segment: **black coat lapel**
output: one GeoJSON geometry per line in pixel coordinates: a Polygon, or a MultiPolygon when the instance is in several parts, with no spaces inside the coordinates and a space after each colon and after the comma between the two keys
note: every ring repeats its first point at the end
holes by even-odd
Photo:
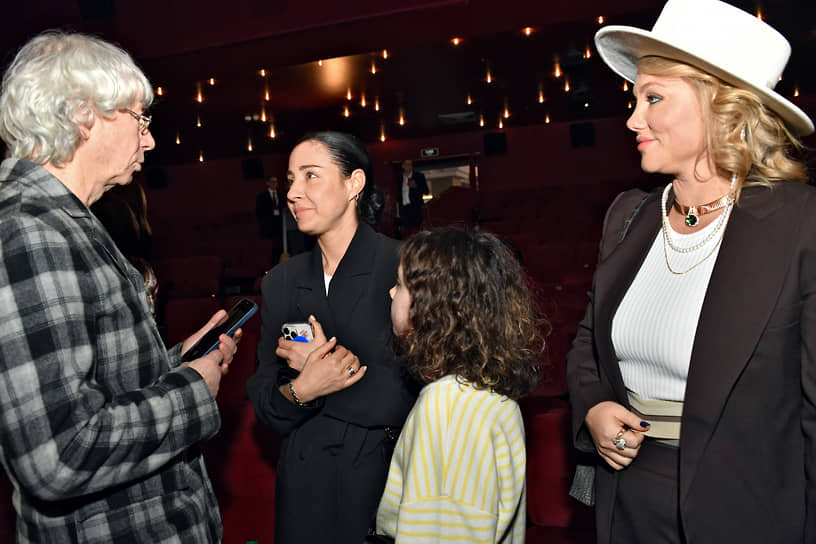
{"type": "Polygon", "coordinates": [[[315,244],[310,256],[308,269],[304,275],[295,279],[297,314],[299,319],[306,321],[310,313],[314,314],[315,318],[319,321],[328,339],[335,334],[336,325],[328,304],[323,274],[322,255],[319,244],[315,244]]]}
{"type": "Polygon", "coordinates": [[[370,249],[375,246],[376,233],[367,224],[360,224],[330,283],[329,294],[326,296],[322,262],[322,253],[318,243],[314,248],[311,255],[308,275],[297,279],[296,287],[298,291],[298,311],[303,314],[304,320],[308,317],[308,308],[317,308],[315,316],[321,324],[327,337],[341,334],[342,327],[352,320],[354,308],[366,290],[369,276],[374,268],[377,252],[370,249]]]}
{"type": "MultiPolygon", "coordinates": [[[[595,277],[595,336],[598,340],[598,361],[607,366],[604,370],[609,377],[613,389],[621,404],[628,406],[625,388],[611,338],[612,319],[621,301],[641,266],[649,250],[660,227],[660,193],[653,193],[643,205],[635,218],[626,236],[604,261],[599,262],[595,277]]],[[[616,243],[616,239],[606,243],[616,243]]]]}
{"type": "Polygon", "coordinates": [[[367,291],[370,276],[375,267],[376,255],[377,251],[373,249],[377,247],[375,241],[376,235],[372,228],[365,224],[360,224],[344,256],[339,264],[330,284],[329,295],[330,305],[337,313],[334,317],[340,326],[353,325],[354,310],[359,300],[367,291]]]}
{"type": "Polygon", "coordinates": [[[773,198],[770,190],[758,187],[744,189],[740,205],[734,209],[725,233],[702,307],[692,352],[686,390],[681,437],[681,505],[687,496],[697,465],[716,426],[732,388],[749,360],[772,313],[785,278],[791,247],[795,242],[790,233],[795,231],[791,216],[784,217],[783,198],[773,198]],[[766,220],[771,215],[781,216],[766,220]]]}

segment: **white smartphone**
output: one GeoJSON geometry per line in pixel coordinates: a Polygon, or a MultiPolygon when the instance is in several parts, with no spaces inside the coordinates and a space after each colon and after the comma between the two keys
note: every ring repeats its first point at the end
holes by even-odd
{"type": "Polygon", "coordinates": [[[314,336],[311,324],[306,322],[298,322],[296,323],[284,323],[281,328],[281,333],[285,339],[294,341],[307,343],[313,340],[314,336]]]}

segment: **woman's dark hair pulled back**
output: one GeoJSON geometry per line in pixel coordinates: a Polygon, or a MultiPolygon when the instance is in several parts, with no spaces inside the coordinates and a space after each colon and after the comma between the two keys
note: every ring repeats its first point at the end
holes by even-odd
{"type": "Polygon", "coordinates": [[[322,131],[305,134],[295,145],[308,141],[317,141],[327,148],[334,163],[338,168],[343,178],[348,178],[354,170],[361,169],[365,175],[365,185],[357,202],[358,218],[371,226],[376,226],[379,221],[384,205],[384,197],[382,192],[374,183],[374,176],[371,158],[364,144],[355,135],[334,131],[322,131]]]}

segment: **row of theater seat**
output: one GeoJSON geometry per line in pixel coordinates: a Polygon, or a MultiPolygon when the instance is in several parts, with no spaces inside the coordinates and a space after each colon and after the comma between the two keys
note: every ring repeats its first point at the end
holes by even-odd
{"type": "MultiPolygon", "coordinates": [[[[537,295],[549,324],[548,346],[542,362],[544,379],[538,389],[521,403],[527,430],[528,460],[528,543],[594,542],[591,511],[567,495],[576,460],[570,437],[570,412],[566,396],[565,362],[568,349],[585,309],[596,257],[602,215],[585,219],[597,227],[592,234],[589,227],[579,231],[549,232],[532,220],[520,227],[509,206],[504,210],[508,215],[480,225],[512,243],[521,253],[525,268],[537,287],[537,295]]],[[[209,469],[218,493],[225,524],[225,542],[242,544],[248,540],[271,541],[274,522],[274,468],[280,439],[256,422],[242,388],[254,367],[255,335],[248,327],[236,361],[219,394],[224,423],[221,433],[204,447],[209,469]]],[[[157,262],[157,271],[170,296],[164,309],[168,340],[172,343],[184,338],[218,307],[228,307],[233,298],[221,299],[217,287],[224,268],[223,258],[210,256],[171,259],[169,263],[157,262]]],[[[439,226],[443,224],[478,225],[479,217],[472,211],[480,199],[456,190],[458,202],[452,203],[440,198],[427,208],[428,226],[439,226]]],[[[599,211],[606,207],[607,202],[595,206],[599,211]]]]}
{"type": "MultiPolygon", "coordinates": [[[[575,288],[549,284],[542,286],[540,294],[552,331],[548,337],[548,347],[542,365],[545,378],[537,390],[521,403],[527,430],[528,456],[528,518],[531,526],[527,542],[592,542],[594,535],[588,510],[566,495],[576,461],[569,438],[569,408],[566,400],[565,357],[586,302],[585,284],[575,288]]],[[[254,414],[245,396],[244,386],[255,367],[255,349],[259,333],[260,320],[254,317],[245,328],[238,355],[222,385],[218,400],[222,413],[222,431],[203,447],[208,467],[218,494],[225,523],[225,542],[242,544],[249,540],[270,541],[274,525],[274,480],[279,438],[255,421],[254,414]]],[[[207,294],[206,288],[196,297],[179,297],[169,300],[165,306],[165,319],[169,343],[180,342],[220,307],[227,308],[239,298],[207,294]]],[[[206,263],[215,264],[217,259],[188,259],[187,266],[202,270],[206,263]]],[[[192,285],[187,285],[185,293],[191,293],[192,285]]],[[[249,296],[260,302],[258,295],[249,296]]]]}
{"type": "MultiPolygon", "coordinates": [[[[587,303],[603,212],[616,191],[605,186],[592,191],[585,187],[562,189],[546,188],[520,199],[508,193],[482,193],[456,188],[426,208],[426,225],[460,224],[492,231],[518,248],[527,271],[537,286],[537,295],[549,323],[548,347],[541,364],[545,378],[535,393],[521,402],[528,436],[528,543],[588,543],[595,540],[590,511],[566,495],[577,458],[570,440],[570,412],[566,396],[565,357],[587,303]],[[577,220],[569,215],[566,203],[580,200],[588,213],[577,220]]],[[[218,398],[223,424],[217,436],[203,445],[204,456],[218,496],[225,527],[224,543],[243,544],[254,539],[263,544],[272,542],[274,526],[274,492],[275,470],[280,438],[257,422],[245,393],[245,383],[255,368],[255,350],[260,332],[260,317],[255,317],[246,325],[239,352],[221,386],[218,398]]],[[[270,249],[262,243],[244,251],[248,256],[243,264],[232,254],[175,255],[153,261],[160,284],[160,316],[169,346],[182,340],[201,326],[219,307],[229,308],[240,296],[223,296],[224,280],[232,275],[254,275],[258,281],[269,264],[270,249]]],[[[12,541],[13,537],[3,538],[3,530],[11,532],[14,518],[8,503],[0,505],[0,541],[12,541]]],[[[218,246],[211,238],[200,245],[199,251],[218,246]]],[[[253,292],[245,294],[260,303],[255,280],[253,292]]],[[[0,481],[0,493],[6,494],[7,481],[0,481]]],[[[208,236],[218,235],[214,226],[208,236]]],[[[246,249],[255,243],[241,243],[246,249]]]]}

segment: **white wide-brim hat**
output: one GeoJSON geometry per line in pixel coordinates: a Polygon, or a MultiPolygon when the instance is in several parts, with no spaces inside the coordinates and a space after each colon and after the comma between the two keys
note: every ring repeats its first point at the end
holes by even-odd
{"type": "Polygon", "coordinates": [[[646,56],[660,56],[695,66],[737,87],[755,92],[766,107],[780,116],[797,135],[807,135],[814,132],[814,124],[802,110],[773,90],[789,60],[791,48],[784,36],[758,18],[738,8],[717,0],[668,0],[651,31],[627,26],[606,26],[595,34],[595,44],[600,55],[609,67],[628,81],[635,82],[638,60],[646,56]]]}

